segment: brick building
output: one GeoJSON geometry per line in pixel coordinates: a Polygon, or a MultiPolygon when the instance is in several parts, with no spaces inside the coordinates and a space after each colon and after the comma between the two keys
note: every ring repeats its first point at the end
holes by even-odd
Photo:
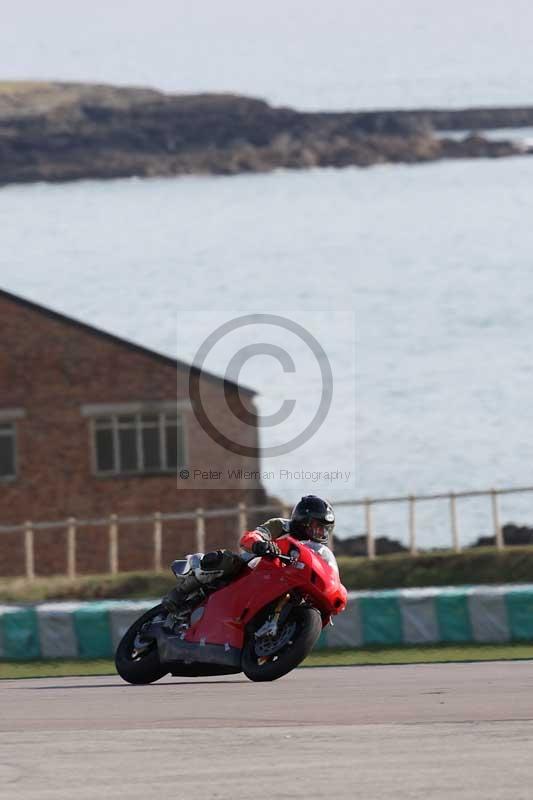
{"type": "MultiPolygon", "coordinates": [[[[263,503],[265,496],[259,480],[225,478],[229,468],[259,469],[257,428],[239,420],[229,408],[237,397],[253,413],[253,392],[205,372],[200,374],[202,396],[210,417],[252,450],[253,455],[245,457],[229,452],[211,440],[197,421],[186,393],[190,366],[0,290],[0,526],[19,524],[26,520],[90,519],[111,515],[138,515],[184,510],[263,503]],[[216,489],[177,482],[177,470],[182,466],[222,471],[216,489]]],[[[120,531],[120,569],[145,568],[151,566],[152,540],[145,528],[131,524],[120,531]]],[[[65,572],[65,530],[35,532],[35,559],[37,575],[65,572]]],[[[107,570],[107,531],[95,528],[77,531],[77,570],[83,573],[107,570]]],[[[191,521],[164,524],[163,564],[195,546],[191,521]]],[[[0,534],[0,575],[20,574],[24,556],[21,534],[0,534]]],[[[235,520],[207,527],[207,547],[235,543],[235,520]]]]}

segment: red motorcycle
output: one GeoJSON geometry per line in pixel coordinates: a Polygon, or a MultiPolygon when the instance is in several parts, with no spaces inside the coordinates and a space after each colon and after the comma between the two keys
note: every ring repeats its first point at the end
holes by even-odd
{"type": "MultiPolygon", "coordinates": [[[[129,683],[144,684],[153,682],[168,674],[189,677],[208,676],[243,672],[251,681],[270,681],[282,677],[303,661],[313,648],[323,627],[346,608],[347,592],[340,580],[336,559],[328,547],[313,541],[299,541],[288,535],[277,540],[282,555],[260,558],[246,554],[243,558],[243,568],[229,584],[204,586],[198,601],[187,615],[186,621],[177,621],[160,604],[147,612],[129,628],[118,645],[115,662],[118,673],[129,683]]],[[[174,562],[172,568],[178,578],[189,568],[189,560],[174,562]]]]}

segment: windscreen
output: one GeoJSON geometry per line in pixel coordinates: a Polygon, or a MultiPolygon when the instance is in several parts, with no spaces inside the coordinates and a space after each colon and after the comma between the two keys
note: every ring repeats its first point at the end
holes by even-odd
{"type": "Polygon", "coordinates": [[[310,540],[301,541],[301,544],[316,552],[338,575],[339,571],[338,565],[334,555],[330,548],[323,544],[310,540]]]}

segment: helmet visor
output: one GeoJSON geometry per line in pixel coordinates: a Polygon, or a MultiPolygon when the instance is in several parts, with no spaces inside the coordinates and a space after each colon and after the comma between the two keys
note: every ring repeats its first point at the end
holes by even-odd
{"type": "Polygon", "coordinates": [[[320,520],[313,519],[308,522],[306,533],[307,531],[308,538],[314,541],[322,543],[327,543],[331,534],[333,531],[334,523],[327,523],[320,520]]]}

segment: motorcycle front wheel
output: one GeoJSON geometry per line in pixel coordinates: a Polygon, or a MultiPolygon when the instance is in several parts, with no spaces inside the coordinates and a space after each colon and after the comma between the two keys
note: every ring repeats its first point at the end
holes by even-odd
{"type": "Polygon", "coordinates": [[[152,620],[164,612],[162,605],[158,605],[147,612],[132,624],[122,638],[117,648],[115,659],[115,663],[118,674],[126,681],[132,684],[148,684],[158,680],[168,673],[168,668],[163,667],[160,661],[156,641],[149,642],[142,642],[142,632],[152,620]],[[141,640],[143,646],[138,646],[141,640]]]}
{"type": "Polygon", "coordinates": [[[251,681],[273,681],[285,675],[297,666],[309,655],[319,636],[322,629],[322,619],[318,610],[309,606],[295,606],[292,611],[275,637],[262,637],[258,640],[253,632],[248,638],[243,649],[241,665],[244,673],[251,681]]]}

